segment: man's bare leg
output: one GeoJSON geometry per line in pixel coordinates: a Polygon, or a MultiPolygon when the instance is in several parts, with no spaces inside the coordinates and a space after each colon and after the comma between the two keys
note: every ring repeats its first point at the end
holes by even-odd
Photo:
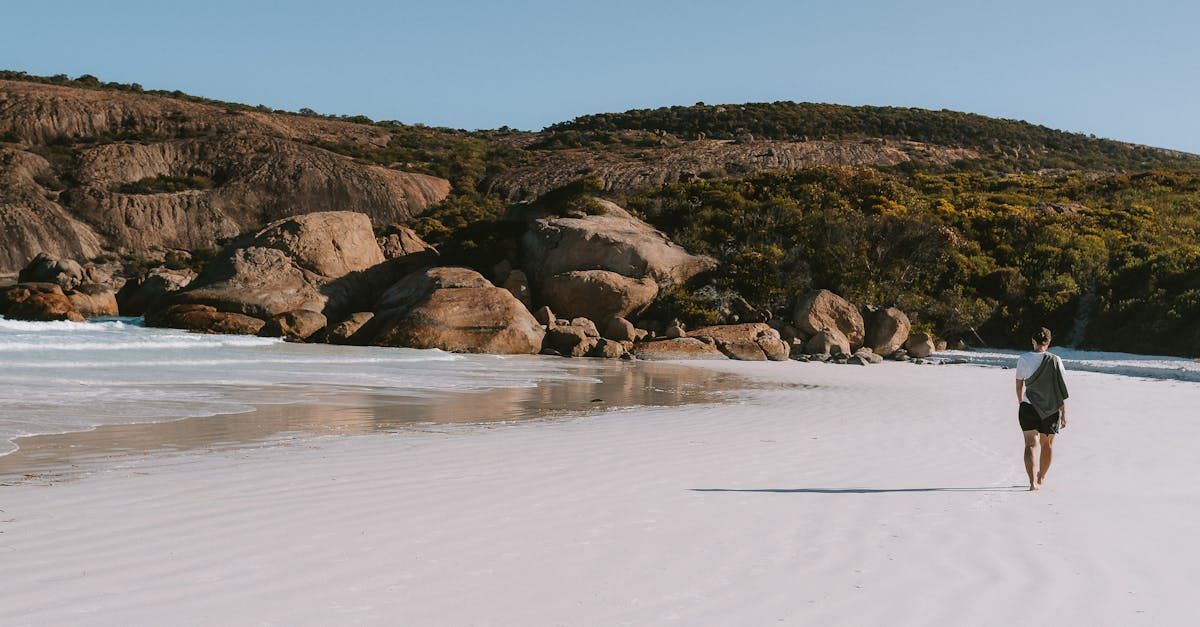
{"type": "Polygon", "coordinates": [[[1040,456],[1039,471],[1037,477],[1037,482],[1039,486],[1043,483],[1050,467],[1052,462],[1052,447],[1055,436],[1052,434],[1040,434],[1040,445],[1041,451],[1040,456]]]}
{"type": "Polygon", "coordinates": [[[1030,484],[1030,491],[1035,491],[1039,489],[1039,482],[1035,470],[1035,457],[1038,446],[1038,437],[1039,433],[1034,429],[1029,431],[1023,431],[1024,441],[1025,446],[1024,451],[1024,461],[1030,484]]]}

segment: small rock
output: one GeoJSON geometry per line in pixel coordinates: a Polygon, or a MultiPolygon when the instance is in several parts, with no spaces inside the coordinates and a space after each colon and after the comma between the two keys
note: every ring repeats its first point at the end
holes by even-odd
{"type": "Polygon", "coordinates": [[[334,344],[354,344],[365,343],[368,338],[359,338],[355,336],[374,316],[374,312],[356,312],[329,329],[327,336],[327,341],[334,344]]]}
{"type": "Polygon", "coordinates": [[[904,346],[909,356],[919,358],[925,358],[937,351],[932,337],[926,333],[915,333],[910,336],[904,346]]]}
{"type": "Polygon", "coordinates": [[[547,306],[543,306],[533,313],[535,318],[540,324],[546,326],[554,326],[557,321],[553,311],[547,306]]]}
{"type": "Polygon", "coordinates": [[[512,263],[505,259],[497,263],[493,268],[492,280],[495,285],[502,285],[508,278],[513,269],[512,263]]]}
{"type": "Polygon", "coordinates": [[[511,270],[507,274],[505,279],[500,286],[509,292],[528,309],[532,309],[532,299],[527,278],[524,272],[520,270],[511,270]]]}
{"type": "Polygon", "coordinates": [[[622,317],[611,317],[601,323],[601,336],[608,339],[619,341],[633,341],[637,339],[637,330],[632,323],[622,317]]]}
{"type": "Polygon", "coordinates": [[[589,319],[582,317],[577,317],[570,320],[570,325],[573,326],[582,328],[587,336],[593,338],[599,338],[600,334],[595,324],[589,319]]]}
{"type": "Polygon", "coordinates": [[[259,334],[269,337],[278,337],[291,342],[321,341],[327,325],[327,320],[325,316],[317,312],[306,310],[296,310],[277,315],[267,320],[259,334]]]}
{"type": "Polygon", "coordinates": [[[822,353],[837,354],[848,354],[850,351],[850,342],[840,331],[833,329],[825,329],[818,332],[814,335],[805,343],[804,348],[805,352],[812,354],[822,353]]]}
{"type": "Polygon", "coordinates": [[[625,348],[620,342],[601,338],[589,354],[593,357],[614,359],[619,358],[627,352],[625,348]]]}

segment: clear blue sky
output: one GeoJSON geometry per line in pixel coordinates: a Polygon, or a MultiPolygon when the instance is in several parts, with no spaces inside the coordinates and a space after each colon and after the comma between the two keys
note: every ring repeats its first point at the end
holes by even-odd
{"type": "Polygon", "coordinates": [[[513,127],[535,129],[582,114],[678,104],[787,100],[944,108],[1026,120],[1058,128],[1200,153],[1200,3],[1192,1],[932,1],[606,0],[587,3],[568,0],[429,0],[418,2],[121,1],[47,1],[5,2],[0,9],[0,67],[40,74],[95,74],[99,78],[284,109],[307,107],[323,112],[467,128],[513,127]]]}

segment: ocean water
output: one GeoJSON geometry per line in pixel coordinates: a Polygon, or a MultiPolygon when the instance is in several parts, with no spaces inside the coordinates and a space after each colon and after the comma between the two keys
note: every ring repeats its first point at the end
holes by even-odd
{"type": "Polygon", "coordinates": [[[358,392],[375,397],[418,398],[456,392],[535,387],[539,382],[586,380],[587,376],[564,360],[534,359],[484,355],[461,355],[432,350],[293,344],[274,339],[245,336],[208,335],[142,327],[139,319],[118,319],[85,323],[8,321],[0,317],[0,456],[17,449],[12,440],[21,436],[82,431],[103,425],[170,421],[182,418],[251,411],[255,405],[311,402],[336,393],[358,392]]]}
{"type": "MultiPolygon", "coordinates": [[[[1200,361],[1188,358],[1146,355],[1112,352],[1086,351],[1051,346],[1050,351],[1060,357],[1068,371],[1082,371],[1103,373],[1151,379],[1163,379],[1200,382],[1200,361]]],[[[991,366],[1014,367],[1020,351],[1000,350],[973,350],[969,351],[948,351],[937,355],[938,359],[964,360],[969,363],[991,366]]]]}

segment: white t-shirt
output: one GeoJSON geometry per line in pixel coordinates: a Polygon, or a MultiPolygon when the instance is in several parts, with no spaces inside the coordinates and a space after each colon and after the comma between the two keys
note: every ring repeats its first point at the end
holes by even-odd
{"type": "MultiPolygon", "coordinates": [[[[1056,355],[1048,352],[1028,352],[1021,354],[1018,358],[1015,370],[1016,380],[1024,380],[1032,377],[1039,367],[1046,355],[1050,355],[1064,375],[1066,371],[1061,359],[1056,355]]],[[[1022,402],[1029,402],[1024,390],[1022,392],[1022,402]]]]}

